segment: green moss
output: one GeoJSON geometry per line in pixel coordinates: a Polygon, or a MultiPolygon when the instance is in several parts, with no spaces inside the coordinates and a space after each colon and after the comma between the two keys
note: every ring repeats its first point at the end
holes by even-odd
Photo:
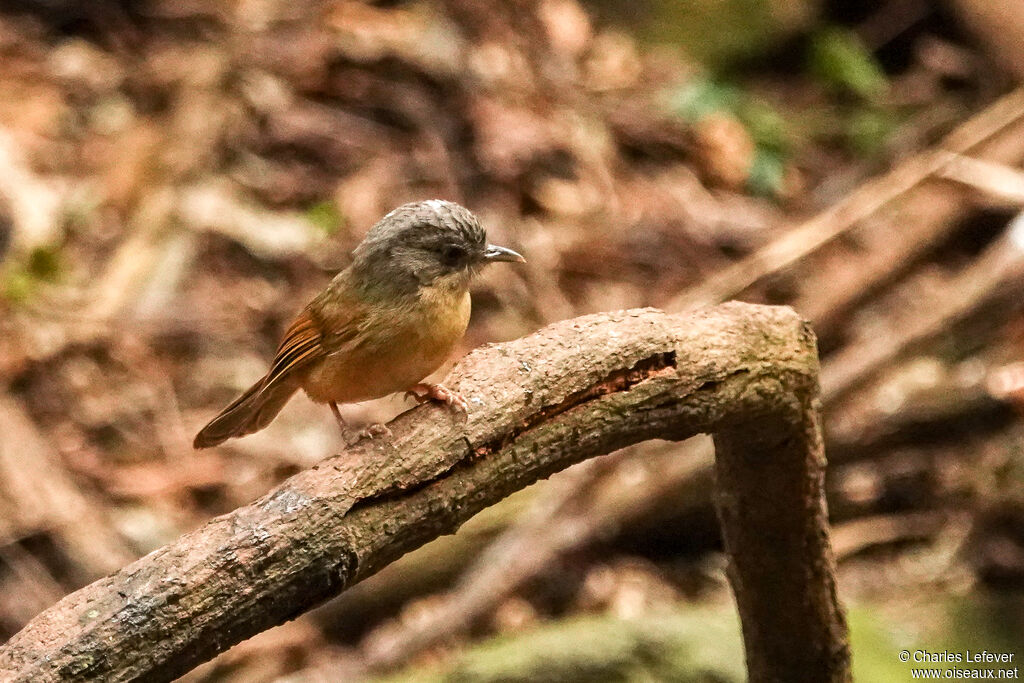
{"type": "Polygon", "coordinates": [[[23,269],[11,269],[0,277],[0,290],[7,301],[14,303],[21,303],[30,299],[34,288],[34,281],[23,269]]]}
{"type": "MultiPolygon", "coordinates": [[[[1019,666],[1023,652],[1019,617],[1024,606],[1024,598],[1010,593],[995,595],[973,594],[960,597],[938,594],[923,597],[901,604],[898,610],[887,604],[861,604],[848,608],[854,681],[908,681],[913,663],[900,661],[899,654],[905,650],[911,653],[921,650],[932,652],[948,651],[964,655],[967,650],[1014,654],[1013,666],[1019,666]]],[[[994,667],[991,663],[949,663],[937,662],[924,666],[944,670],[954,667],[962,669],[985,669],[994,667]]]]}
{"type": "Polygon", "coordinates": [[[29,254],[26,266],[27,270],[33,277],[48,281],[56,280],[62,269],[62,264],[59,249],[52,247],[36,247],[29,254]]]}
{"type": "Polygon", "coordinates": [[[335,235],[345,224],[345,218],[336,204],[332,201],[321,201],[310,206],[305,213],[306,218],[316,227],[328,235],[335,235]]]}
{"type": "Polygon", "coordinates": [[[742,646],[737,618],[731,609],[701,609],[683,611],[633,620],[626,620],[608,616],[584,616],[544,625],[526,632],[500,636],[470,648],[447,665],[427,672],[413,668],[385,680],[392,683],[420,681],[531,683],[555,683],[621,681],[625,683],[655,681],[743,681],[745,676],[742,646]]]}
{"type": "Polygon", "coordinates": [[[33,249],[21,258],[8,263],[0,273],[0,292],[5,299],[14,303],[24,302],[32,298],[41,283],[57,281],[63,271],[63,263],[59,247],[52,246],[40,246],[33,249]]]}

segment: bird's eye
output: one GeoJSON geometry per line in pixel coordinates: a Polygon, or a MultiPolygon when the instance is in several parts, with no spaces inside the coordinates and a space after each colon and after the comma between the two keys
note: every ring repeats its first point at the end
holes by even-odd
{"type": "Polygon", "coordinates": [[[442,259],[445,265],[450,266],[456,266],[463,262],[467,253],[465,249],[459,246],[451,245],[444,248],[442,252],[442,259]]]}

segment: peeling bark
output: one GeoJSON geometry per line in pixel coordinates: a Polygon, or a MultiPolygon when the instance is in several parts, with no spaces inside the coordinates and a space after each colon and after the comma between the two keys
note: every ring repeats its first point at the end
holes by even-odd
{"type": "Polygon", "coordinates": [[[454,531],[474,513],[519,489],[582,460],[651,438],[678,440],[703,432],[715,433],[718,450],[718,502],[745,639],[751,680],[849,680],[849,657],[844,619],[837,599],[821,481],[824,464],[817,413],[818,365],[813,333],[791,309],[729,304],[682,317],[648,309],[588,316],[558,323],[524,339],[474,350],[453,372],[447,383],[470,400],[468,416],[438,405],[421,405],[390,422],[391,437],[364,440],[287,481],[260,500],[221,517],[115,573],[72,594],[32,621],[0,649],[0,668],[9,680],[170,680],[247,637],[301,614],[431,539],[454,531]]]}

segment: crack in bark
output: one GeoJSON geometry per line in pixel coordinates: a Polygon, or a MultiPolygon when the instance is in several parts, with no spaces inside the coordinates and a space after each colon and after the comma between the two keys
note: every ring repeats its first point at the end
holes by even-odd
{"type": "Polygon", "coordinates": [[[525,432],[582,404],[613,393],[627,391],[641,382],[651,379],[669,370],[674,371],[676,367],[676,351],[668,351],[655,354],[638,361],[628,369],[621,369],[614,371],[598,382],[578,391],[572,393],[558,403],[542,407],[521,424],[502,437],[477,447],[471,455],[475,458],[484,457],[507,447],[525,432]]]}

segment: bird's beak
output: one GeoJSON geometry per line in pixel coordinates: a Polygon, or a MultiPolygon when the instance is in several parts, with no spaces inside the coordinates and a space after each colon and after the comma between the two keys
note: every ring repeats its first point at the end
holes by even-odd
{"type": "Polygon", "coordinates": [[[526,259],[522,255],[511,249],[494,245],[488,245],[484,252],[484,260],[488,262],[516,262],[525,263],[526,259]]]}

